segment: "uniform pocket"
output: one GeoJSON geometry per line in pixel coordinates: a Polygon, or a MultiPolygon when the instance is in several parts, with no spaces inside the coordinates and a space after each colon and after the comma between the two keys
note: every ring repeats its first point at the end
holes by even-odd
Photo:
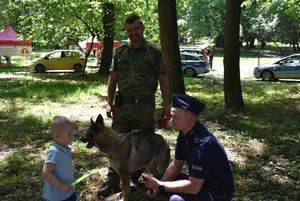
{"type": "Polygon", "coordinates": [[[124,58],[120,58],[117,63],[118,71],[121,72],[125,72],[129,71],[129,63],[128,59],[124,58]]]}
{"type": "Polygon", "coordinates": [[[209,192],[210,196],[213,201],[227,201],[228,199],[225,192],[215,191],[211,192],[213,191],[209,192]]]}

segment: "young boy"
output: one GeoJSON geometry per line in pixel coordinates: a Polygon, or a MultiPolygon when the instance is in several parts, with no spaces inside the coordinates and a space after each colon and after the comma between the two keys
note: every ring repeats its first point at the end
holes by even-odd
{"type": "Polygon", "coordinates": [[[46,159],[43,166],[42,175],[45,180],[43,191],[43,198],[49,201],[77,201],[77,196],[74,187],[70,185],[74,179],[74,173],[72,165],[71,150],[69,146],[71,143],[73,136],[74,128],[74,124],[70,120],[63,116],[57,116],[53,118],[51,128],[51,133],[52,137],[55,142],[49,149],[46,155],[46,159]]]}

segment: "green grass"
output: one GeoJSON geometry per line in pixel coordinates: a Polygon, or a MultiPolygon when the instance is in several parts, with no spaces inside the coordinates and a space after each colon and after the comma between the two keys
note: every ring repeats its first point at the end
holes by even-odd
{"type": "MultiPolygon", "coordinates": [[[[44,159],[45,152],[51,143],[49,135],[49,124],[54,115],[65,115],[73,119],[76,124],[76,129],[73,150],[74,165],[76,177],[80,176],[92,169],[98,168],[98,172],[77,185],[77,191],[81,196],[81,200],[97,200],[96,189],[103,184],[106,177],[108,163],[106,158],[95,149],[88,150],[79,140],[79,136],[85,132],[91,117],[95,118],[100,113],[105,114],[107,77],[91,74],[84,77],[72,73],[60,74],[48,73],[44,74],[0,74],[0,200],[6,201],[17,200],[41,200],[43,181],[41,177],[41,170],[44,159]]],[[[243,97],[246,107],[242,110],[236,113],[224,109],[223,81],[214,78],[185,78],[187,93],[201,99],[207,106],[200,118],[221,140],[225,146],[232,164],[235,179],[236,193],[233,200],[238,201],[256,200],[261,201],[282,201],[299,200],[300,157],[300,92],[300,82],[265,82],[249,80],[242,82],[243,97]]],[[[171,128],[164,130],[159,130],[168,140],[172,146],[177,135],[175,131],[171,128]]],[[[133,201],[147,200],[142,192],[133,195],[133,201]]],[[[8,67],[7,72],[15,69],[20,67],[8,67]]],[[[244,61],[251,63],[253,59],[249,58],[244,61]]],[[[106,123],[111,123],[107,118],[106,123]]]]}

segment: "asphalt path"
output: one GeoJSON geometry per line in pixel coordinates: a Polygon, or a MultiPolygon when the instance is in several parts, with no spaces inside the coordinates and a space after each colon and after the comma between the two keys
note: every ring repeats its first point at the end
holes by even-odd
{"type": "MultiPolygon", "coordinates": [[[[209,78],[219,80],[224,80],[224,75],[223,77],[224,69],[222,68],[215,68],[210,71],[210,72],[204,74],[200,74],[196,77],[203,78],[209,78]]],[[[18,75],[26,75],[31,74],[36,72],[3,72],[1,73],[0,74],[0,79],[6,78],[12,78],[18,75]]],[[[253,77],[249,76],[252,72],[248,71],[250,72],[241,72],[241,74],[247,74],[247,76],[241,76],[241,79],[242,81],[253,80],[261,81],[261,79],[257,79],[253,77]]],[[[65,74],[75,73],[74,72],[73,70],[58,70],[56,71],[48,71],[47,73],[65,74]]],[[[300,79],[281,79],[278,81],[290,82],[294,82],[299,83],[300,81],[300,79]]],[[[95,68],[91,68],[93,69],[86,69],[86,73],[97,73],[99,69],[95,68]]]]}

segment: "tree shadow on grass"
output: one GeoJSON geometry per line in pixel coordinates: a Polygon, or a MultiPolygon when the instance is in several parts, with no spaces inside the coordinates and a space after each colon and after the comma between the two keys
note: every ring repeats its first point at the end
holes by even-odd
{"type": "MultiPolygon", "coordinates": [[[[232,139],[233,150],[242,161],[233,161],[233,168],[236,179],[237,194],[235,200],[293,200],[297,195],[297,182],[300,175],[298,170],[300,167],[300,149],[299,145],[300,141],[299,125],[300,107],[299,90],[300,86],[298,82],[264,82],[242,81],[243,94],[246,107],[239,111],[232,111],[224,109],[224,101],[223,82],[208,78],[192,80],[187,79],[187,89],[188,93],[194,95],[205,103],[207,107],[199,117],[207,123],[212,122],[218,126],[214,130],[224,134],[224,139],[232,139]]],[[[219,136],[223,139],[223,134],[219,136]]]]}

